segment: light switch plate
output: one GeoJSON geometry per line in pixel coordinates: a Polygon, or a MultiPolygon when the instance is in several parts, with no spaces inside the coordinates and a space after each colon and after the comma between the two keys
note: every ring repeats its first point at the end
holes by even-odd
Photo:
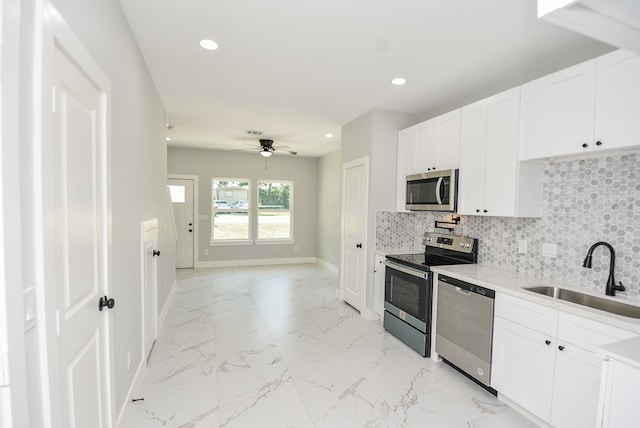
{"type": "Polygon", "coordinates": [[[550,244],[544,243],[546,244],[542,244],[542,255],[543,257],[556,258],[557,256],[557,245],[555,244],[550,244]]]}

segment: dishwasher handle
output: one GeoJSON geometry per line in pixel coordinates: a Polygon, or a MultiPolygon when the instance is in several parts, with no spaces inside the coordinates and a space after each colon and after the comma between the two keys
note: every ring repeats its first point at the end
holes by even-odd
{"type": "Polygon", "coordinates": [[[495,298],[495,291],[481,286],[463,281],[453,278],[447,276],[439,275],[438,280],[439,281],[449,284],[455,287],[458,292],[462,294],[467,294],[472,293],[477,294],[493,299],[495,298]]]}

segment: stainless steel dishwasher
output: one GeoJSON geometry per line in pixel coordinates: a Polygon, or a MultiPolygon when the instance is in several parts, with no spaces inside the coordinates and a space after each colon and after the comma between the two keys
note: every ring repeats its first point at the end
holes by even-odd
{"type": "Polygon", "coordinates": [[[494,305],[495,291],[486,288],[445,276],[439,275],[437,296],[436,351],[441,357],[485,386],[490,389],[490,377],[494,305]]]}

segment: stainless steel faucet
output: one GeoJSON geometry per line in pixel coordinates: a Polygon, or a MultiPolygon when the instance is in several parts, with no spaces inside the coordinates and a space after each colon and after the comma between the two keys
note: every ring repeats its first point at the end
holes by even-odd
{"type": "Polygon", "coordinates": [[[585,258],[583,263],[583,267],[592,268],[592,254],[595,248],[599,246],[604,246],[608,248],[610,253],[610,267],[609,274],[605,290],[606,295],[615,296],[615,291],[625,291],[625,288],[621,282],[615,284],[614,274],[615,266],[615,252],[612,246],[605,242],[597,242],[591,246],[585,258]]]}

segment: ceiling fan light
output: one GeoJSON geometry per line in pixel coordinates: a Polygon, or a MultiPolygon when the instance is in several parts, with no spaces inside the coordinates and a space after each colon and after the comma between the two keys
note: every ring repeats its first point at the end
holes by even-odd
{"type": "Polygon", "coordinates": [[[259,152],[261,156],[266,157],[264,158],[270,157],[273,153],[269,150],[265,148],[259,152]]]}

